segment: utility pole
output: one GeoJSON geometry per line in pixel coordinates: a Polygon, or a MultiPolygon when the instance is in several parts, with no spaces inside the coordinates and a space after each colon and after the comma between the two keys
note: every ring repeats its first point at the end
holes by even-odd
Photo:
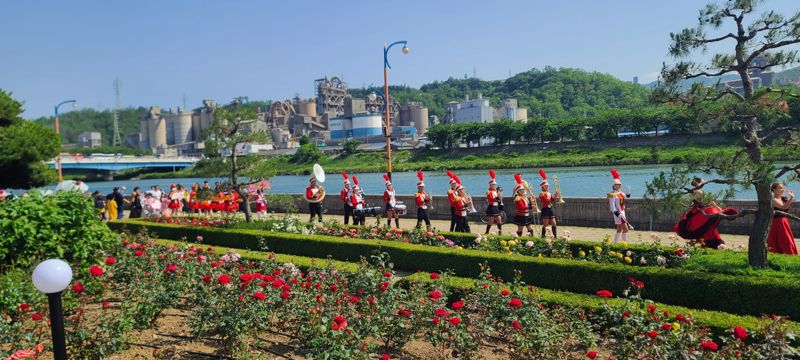
{"type": "Polygon", "coordinates": [[[115,78],[113,82],[115,93],[115,106],[113,110],[113,129],[112,146],[118,147],[122,145],[121,137],[119,129],[119,116],[118,111],[120,107],[120,90],[121,84],[118,78],[115,78]]]}

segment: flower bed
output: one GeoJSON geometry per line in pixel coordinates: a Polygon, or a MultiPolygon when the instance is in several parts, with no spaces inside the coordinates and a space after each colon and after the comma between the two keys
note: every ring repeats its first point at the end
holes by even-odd
{"type": "MultiPolygon", "coordinates": [[[[135,332],[150,328],[168,309],[179,307],[188,310],[187,324],[193,338],[214,336],[221,354],[248,358],[268,356],[260,344],[259,333],[278,330],[291,336],[298,355],[326,359],[393,358],[411,341],[423,342],[439,357],[480,358],[489,344],[505,358],[543,358],[612,356],[616,358],[651,357],[670,352],[680,352],[690,359],[729,358],[740,352],[746,359],[762,354],[791,356],[797,352],[790,344],[784,319],[765,320],[763,328],[738,327],[714,337],[688,314],[667,314],[638,296],[653,285],[635,282],[625,285],[633,291],[629,300],[603,300],[604,306],[593,311],[563,306],[550,306],[540,298],[536,290],[517,280],[509,284],[499,282],[485,269],[471,294],[454,294],[446,283],[448,275],[430,275],[428,282],[412,282],[400,287],[386,255],[375,255],[370,262],[361,261],[354,272],[340,271],[333,266],[313,265],[303,269],[269,255],[262,261],[246,260],[233,251],[219,256],[205,246],[161,246],[142,238],[122,242],[92,266],[76,268],[76,278],[66,296],[67,339],[71,358],[103,358],[130,345],[127,339],[135,332]]],[[[0,350],[13,345],[13,350],[3,351],[3,357],[16,350],[39,352],[47,348],[46,304],[32,301],[2,311],[8,314],[0,328],[0,350]]]]}
{"type": "Polygon", "coordinates": [[[454,248],[466,248],[512,254],[553,258],[578,259],[601,263],[616,263],[637,266],[681,267],[690,257],[693,247],[679,248],[661,246],[658,238],[653,239],[653,244],[630,246],[625,243],[613,245],[608,237],[601,242],[571,241],[567,231],[563,237],[557,239],[532,237],[488,236],[417,229],[407,230],[377,226],[356,226],[342,225],[335,221],[329,221],[322,224],[315,224],[302,221],[297,216],[287,216],[281,219],[261,220],[248,223],[232,218],[174,217],[157,217],[144,220],[153,222],[187,226],[195,226],[258,230],[307,235],[326,235],[347,238],[385,240],[454,248]]]}
{"type": "Polygon", "coordinates": [[[625,289],[620,284],[631,276],[654,285],[648,297],[663,303],[742,314],[762,315],[777,311],[792,317],[800,317],[800,305],[795,299],[800,298],[800,283],[793,278],[774,278],[759,276],[738,276],[654,267],[629,266],[620,264],[603,264],[578,260],[534,257],[466,249],[445,248],[389,241],[353,239],[316,235],[300,235],[254,230],[228,229],[209,227],[201,228],[131,221],[112,224],[135,232],[145,230],[158,237],[169,239],[193,239],[200,234],[205,243],[236,248],[259,250],[265,245],[270,249],[280,253],[323,258],[329,256],[338,260],[355,261],[362,256],[369,256],[376,251],[388,252],[398,268],[411,270],[440,271],[451,269],[456,276],[478,277],[478,264],[487,263],[501,278],[512,278],[516,271],[521,271],[522,280],[530,284],[550,289],[582,293],[594,293],[599,286],[617,293],[625,289]]]}

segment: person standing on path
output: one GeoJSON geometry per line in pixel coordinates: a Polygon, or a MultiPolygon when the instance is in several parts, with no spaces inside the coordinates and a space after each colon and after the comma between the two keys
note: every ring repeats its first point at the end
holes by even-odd
{"type": "MultiPolygon", "coordinates": [[[[797,255],[798,253],[791,228],[788,221],[788,217],[784,215],[775,213],[773,216],[772,223],[768,234],[767,243],[769,251],[775,253],[797,255]]],[[[779,182],[774,182],[771,186],[771,190],[773,194],[772,204],[774,211],[788,212],[794,200],[794,194],[788,190],[788,196],[783,196],[786,192],[785,185],[779,182]]]]}
{"type": "Polygon", "coordinates": [[[117,207],[117,215],[116,219],[119,220],[123,218],[124,214],[124,206],[128,201],[125,199],[124,194],[125,187],[115,187],[113,193],[114,197],[117,207]]]}
{"type": "Polygon", "coordinates": [[[616,169],[611,169],[610,171],[614,180],[612,184],[612,192],[607,195],[609,202],[610,210],[613,215],[616,231],[614,239],[614,243],[627,242],[627,234],[629,230],[629,225],[625,210],[625,202],[627,198],[630,198],[630,194],[625,194],[620,190],[622,186],[619,173],[616,169]]]}
{"type": "Polygon", "coordinates": [[[140,189],[138,186],[133,189],[131,196],[131,203],[130,207],[131,209],[129,214],[129,218],[139,218],[142,216],[142,212],[143,208],[141,194],[140,189]]]}
{"type": "Polygon", "coordinates": [[[420,228],[423,221],[426,223],[427,230],[431,230],[431,223],[428,212],[429,207],[431,203],[431,197],[424,190],[425,185],[424,182],[424,173],[421,171],[417,171],[417,176],[419,180],[417,184],[418,191],[415,195],[415,202],[417,210],[417,219],[416,228],[420,228]]]}
{"type": "Polygon", "coordinates": [[[490,169],[489,172],[490,177],[489,188],[486,193],[487,204],[486,213],[486,227],[485,234],[489,234],[492,225],[496,225],[498,229],[498,235],[502,235],[502,221],[501,217],[502,195],[501,191],[497,188],[496,177],[496,173],[490,169]]]}
{"type": "Polygon", "coordinates": [[[344,224],[348,225],[351,217],[354,217],[353,212],[353,205],[351,201],[352,192],[350,183],[349,178],[346,172],[342,172],[344,186],[340,193],[340,198],[343,203],[344,209],[344,224]]]}

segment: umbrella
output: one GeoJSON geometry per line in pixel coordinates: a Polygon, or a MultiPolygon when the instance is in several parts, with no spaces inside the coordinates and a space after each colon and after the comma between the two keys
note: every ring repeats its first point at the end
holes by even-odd
{"type": "Polygon", "coordinates": [[[266,180],[262,179],[259,181],[248,185],[247,189],[249,193],[254,193],[258,190],[269,190],[271,187],[270,183],[266,180]]]}

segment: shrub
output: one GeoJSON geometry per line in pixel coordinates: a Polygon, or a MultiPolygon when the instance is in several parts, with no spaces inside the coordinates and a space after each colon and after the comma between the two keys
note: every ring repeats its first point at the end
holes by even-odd
{"type": "Polygon", "coordinates": [[[636,267],[619,264],[603,264],[578,260],[509,255],[484,251],[436,247],[389,241],[350,239],[328,236],[288,234],[253,230],[239,230],[212,228],[198,228],[137,222],[110,224],[136,230],[145,228],[158,237],[171,239],[192,238],[202,234],[204,243],[246,249],[260,249],[263,243],[275,252],[321,258],[330,257],[338,260],[353,261],[378,251],[389,253],[397,268],[412,270],[439,271],[449,269],[457,276],[475,277],[479,275],[478,264],[485,262],[494,269],[495,275],[510,280],[518,270],[522,273],[522,282],[550,289],[592,294],[601,288],[617,293],[624,291],[620,283],[631,276],[651,284],[649,296],[653,300],[670,304],[737,313],[759,315],[780,311],[792,317],[800,317],[800,305],[795,301],[800,295],[800,283],[794,278],[774,278],[759,276],[738,276],[654,267],[636,267]]]}
{"type": "Polygon", "coordinates": [[[100,220],[88,197],[75,192],[59,192],[46,196],[39,192],[35,191],[28,195],[14,200],[0,201],[0,270],[16,266],[29,266],[39,260],[51,257],[57,257],[73,262],[80,262],[88,260],[114,242],[117,237],[100,220]]]}

